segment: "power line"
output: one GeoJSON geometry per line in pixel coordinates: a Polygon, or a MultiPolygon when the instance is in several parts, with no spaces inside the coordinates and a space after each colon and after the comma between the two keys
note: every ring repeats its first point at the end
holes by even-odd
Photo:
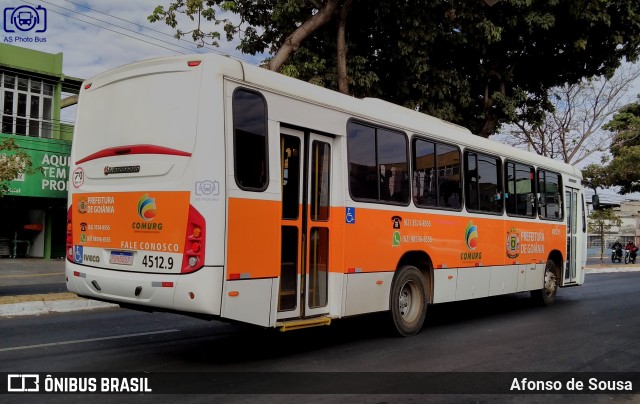
{"type": "MultiPolygon", "coordinates": [[[[211,46],[205,45],[201,46],[195,45],[191,42],[182,38],[178,38],[173,35],[142,25],[136,23],[84,5],[68,0],[61,0],[86,9],[124,22],[135,26],[144,29],[169,37],[176,40],[194,45],[196,48],[190,48],[175,44],[159,38],[155,36],[145,34],[102,20],[74,10],[71,10],[45,0],[40,1],[68,11],[72,13],[81,15],[124,30],[153,39],[154,40],[185,49],[192,53],[203,53],[198,51],[203,48],[215,53],[254,64],[256,63],[250,58],[236,55],[231,55],[211,46]]],[[[98,25],[57,12],[58,14],[92,25],[138,40],[148,43],[148,42],[138,38],[133,38],[128,35],[102,27],[98,25]]],[[[165,49],[168,49],[160,45],[154,44],[165,49]]],[[[173,51],[184,54],[183,52],[173,50],[173,51]]]]}
{"type": "MultiPolygon", "coordinates": [[[[186,42],[190,42],[185,40],[181,38],[177,38],[170,34],[144,26],[128,20],[115,16],[99,10],[94,9],[88,6],[81,4],[68,0],[62,0],[67,2],[94,12],[134,25],[140,28],[152,31],[171,38],[186,42]]],[[[219,50],[210,46],[202,46],[202,48],[210,49],[214,52],[222,54],[219,50]]],[[[71,12],[76,12],[75,10],[71,12]]]]}
{"type": "MultiPolygon", "coordinates": [[[[123,33],[116,30],[74,17],[55,10],[47,10],[68,18],[112,32],[136,40],[174,52],[185,54],[184,52],[174,49],[152,42],[123,33]]],[[[82,15],[82,16],[94,19],[103,23],[109,25],[140,35],[151,38],[151,39],[184,49],[188,50],[192,52],[195,50],[178,45],[144,34],[101,20],[81,13],[76,12],[46,1],[40,0],[43,2],[73,13],[82,15]]],[[[26,0],[24,2],[33,6],[36,5],[26,0]]]]}

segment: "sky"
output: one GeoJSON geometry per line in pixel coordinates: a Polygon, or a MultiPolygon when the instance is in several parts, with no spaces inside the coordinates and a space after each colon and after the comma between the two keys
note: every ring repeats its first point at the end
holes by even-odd
{"type": "Polygon", "coordinates": [[[235,44],[230,44],[223,39],[220,48],[199,48],[188,38],[182,41],[173,38],[174,30],[162,22],[151,23],[146,19],[157,5],[168,5],[168,0],[49,0],[45,1],[29,0],[3,0],[0,7],[4,10],[5,20],[9,12],[22,6],[41,7],[46,8],[47,21],[46,32],[34,33],[35,29],[27,32],[6,33],[6,20],[1,33],[5,40],[7,36],[29,37],[33,42],[13,42],[12,45],[53,53],[63,52],[63,71],[65,75],[86,79],[111,68],[150,58],[174,55],[213,52],[232,55],[256,63],[260,60],[235,51],[235,44]],[[47,40],[35,42],[36,36],[47,40]]]}
{"type": "MultiPolygon", "coordinates": [[[[146,19],[157,5],[168,6],[169,0],[2,0],[0,7],[4,11],[3,28],[0,32],[3,42],[7,44],[7,37],[13,37],[12,45],[33,49],[50,53],[63,53],[63,73],[68,76],[85,79],[107,70],[126,64],[150,58],[184,54],[216,52],[236,57],[257,65],[263,58],[243,55],[235,49],[237,43],[229,43],[224,39],[220,39],[220,48],[211,47],[199,48],[188,37],[181,41],[173,38],[174,30],[162,22],[151,23],[146,19]],[[46,31],[38,33],[34,32],[45,27],[41,24],[36,26],[31,31],[10,33],[6,32],[7,27],[12,28],[10,16],[14,10],[26,6],[35,8],[39,6],[46,10],[46,31]],[[26,41],[15,42],[15,36],[26,39],[26,41]]],[[[605,201],[618,203],[626,199],[640,199],[637,195],[624,196],[608,191],[602,192],[605,201]]],[[[75,119],[75,107],[63,109],[61,120],[72,123],[75,119]]],[[[181,19],[178,26],[185,30],[193,24],[185,19],[181,19]]],[[[640,81],[630,93],[630,102],[640,91],[640,81]]],[[[589,162],[598,164],[599,157],[594,157],[589,162]]]]}

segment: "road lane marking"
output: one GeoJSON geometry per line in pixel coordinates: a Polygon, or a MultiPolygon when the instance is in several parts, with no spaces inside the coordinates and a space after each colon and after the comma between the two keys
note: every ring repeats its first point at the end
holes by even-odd
{"type": "Polygon", "coordinates": [[[51,273],[37,274],[17,275],[0,275],[0,278],[29,278],[33,277],[54,276],[58,276],[66,274],[63,272],[59,272],[57,273],[51,273]]]}
{"type": "Polygon", "coordinates": [[[176,332],[181,331],[176,329],[172,329],[170,330],[166,330],[151,332],[131,334],[97,338],[65,341],[43,344],[5,348],[1,348],[0,352],[4,352],[40,348],[49,347],[82,343],[100,341],[126,338],[142,336],[162,334],[167,333],[176,332]]]}

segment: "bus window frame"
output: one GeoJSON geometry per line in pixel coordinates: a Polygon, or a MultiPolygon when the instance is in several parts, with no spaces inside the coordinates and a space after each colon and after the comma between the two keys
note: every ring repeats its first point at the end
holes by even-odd
{"type": "Polygon", "coordinates": [[[465,210],[469,213],[497,216],[504,216],[505,214],[504,191],[505,193],[504,184],[503,171],[504,162],[501,156],[491,154],[471,148],[464,148],[462,156],[464,170],[463,191],[463,199],[465,210]],[[467,188],[468,182],[467,178],[468,170],[468,166],[467,162],[469,153],[495,159],[500,163],[501,167],[496,169],[496,171],[499,176],[497,183],[497,185],[501,187],[501,207],[500,211],[489,211],[478,209],[470,209],[467,203],[467,188]]]}
{"type": "Polygon", "coordinates": [[[232,112],[233,155],[234,177],[235,182],[239,189],[249,192],[263,192],[268,189],[270,182],[269,157],[270,159],[269,146],[268,103],[265,97],[261,92],[243,86],[239,86],[233,89],[231,104],[232,112]],[[237,141],[235,119],[235,106],[234,104],[236,93],[240,91],[254,94],[263,100],[264,108],[264,126],[265,130],[264,137],[264,143],[265,151],[264,155],[265,167],[265,176],[264,185],[261,187],[248,187],[241,184],[238,179],[238,169],[237,152],[238,148],[237,141]]]}
{"type": "MultiPolygon", "coordinates": [[[[465,206],[464,183],[464,179],[463,152],[462,148],[458,145],[433,139],[428,136],[419,134],[414,134],[410,140],[410,153],[411,165],[410,176],[411,200],[414,206],[420,209],[427,209],[440,210],[454,212],[459,212],[463,211],[465,206]],[[459,182],[460,186],[460,204],[459,208],[450,208],[438,205],[435,206],[431,205],[416,204],[415,199],[415,195],[413,195],[413,175],[416,169],[415,158],[415,143],[417,140],[433,143],[435,147],[434,150],[434,168],[437,173],[437,145],[439,144],[451,147],[457,150],[460,160],[459,162],[460,178],[459,182]]],[[[436,200],[439,201],[440,194],[437,194],[436,200]]]]}
{"type": "Polygon", "coordinates": [[[407,202],[398,202],[381,199],[379,184],[378,185],[378,199],[355,197],[352,192],[351,181],[351,151],[349,145],[349,128],[351,124],[356,124],[368,127],[374,129],[376,132],[375,153],[377,182],[380,183],[380,178],[378,154],[377,130],[384,130],[397,133],[403,136],[405,141],[405,153],[407,168],[407,175],[409,176],[411,172],[410,139],[405,131],[384,125],[380,125],[359,119],[349,118],[346,124],[346,135],[345,137],[347,153],[347,181],[350,198],[354,201],[358,202],[397,206],[410,206],[412,202],[411,178],[407,178],[408,186],[408,195],[407,202]]]}
{"type": "MultiPolygon", "coordinates": [[[[331,218],[331,200],[332,194],[331,189],[332,183],[331,178],[333,174],[333,166],[332,161],[333,155],[332,144],[328,142],[316,139],[311,141],[310,150],[311,155],[310,158],[311,165],[316,157],[312,155],[314,151],[314,146],[319,145],[326,145],[328,148],[328,176],[326,189],[327,193],[326,200],[328,205],[324,206],[327,212],[325,218],[318,218],[313,216],[313,198],[315,189],[314,184],[313,172],[314,168],[312,167],[309,168],[309,180],[311,184],[309,195],[309,217],[312,222],[321,223],[329,222],[331,218]]],[[[320,205],[316,209],[321,211],[320,205]]]]}
{"type": "Polygon", "coordinates": [[[564,194],[564,185],[563,174],[555,171],[544,168],[538,167],[536,171],[536,178],[537,186],[538,190],[536,199],[537,199],[538,212],[537,216],[539,220],[550,221],[563,222],[566,216],[564,211],[565,207],[564,194]],[[546,204],[546,197],[545,199],[545,203],[541,205],[540,201],[542,194],[539,184],[540,184],[540,175],[543,173],[551,173],[557,175],[559,182],[559,190],[557,194],[559,197],[559,204],[558,211],[560,214],[558,218],[548,217],[542,215],[542,209],[546,204]]]}
{"type": "MultiPolygon", "coordinates": [[[[533,183],[533,188],[532,192],[534,197],[533,206],[533,215],[521,215],[517,214],[509,213],[507,209],[506,199],[505,198],[504,209],[506,215],[510,217],[523,218],[534,220],[538,217],[538,180],[537,182],[538,174],[538,168],[534,165],[530,163],[525,163],[520,161],[507,158],[503,163],[503,171],[506,171],[509,164],[518,164],[522,165],[527,166],[533,169],[533,173],[534,177],[532,181],[533,183]]],[[[508,182],[507,173],[503,172],[504,194],[507,195],[508,186],[508,182]]]]}

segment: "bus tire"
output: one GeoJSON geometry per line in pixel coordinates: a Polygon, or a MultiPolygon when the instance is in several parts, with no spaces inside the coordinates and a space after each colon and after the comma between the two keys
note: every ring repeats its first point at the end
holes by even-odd
{"type": "Polygon", "coordinates": [[[420,271],[415,267],[407,265],[400,268],[394,279],[391,291],[390,297],[391,319],[396,332],[401,336],[410,336],[419,332],[424,322],[426,314],[427,302],[424,279],[420,271]]]}
{"type": "Polygon", "coordinates": [[[544,281],[542,289],[531,291],[531,295],[535,302],[540,305],[545,306],[553,305],[555,302],[558,286],[557,281],[557,273],[555,261],[548,260],[545,267],[544,281]]]}

